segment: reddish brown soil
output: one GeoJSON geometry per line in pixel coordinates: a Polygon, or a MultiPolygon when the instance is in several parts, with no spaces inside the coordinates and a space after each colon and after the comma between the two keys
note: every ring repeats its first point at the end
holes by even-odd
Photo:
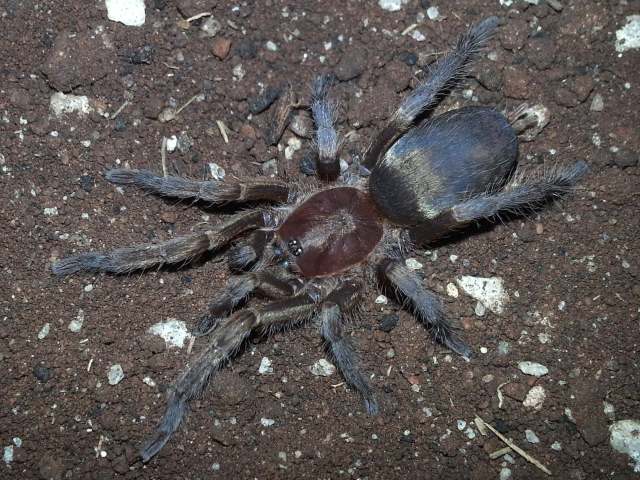
{"type": "MultiPolygon", "coordinates": [[[[427,37],[422,43],[402,33],[430,3],[411,0],[397,13],[382,11],[375,2],[242,2],[237,10],[216,0],[188,1],[148,0],[145,27],[129,27],[109,21],[102,2],[9,0],[0,4],[0,162],[0,345],[1,375],[0,442],[6,448],[18,437],[11,464],[0,464],[0,478],[106,479],[111,478],[384,478],[495,479],[506,466],[515,478],[547,478],[541,471],[514,454],[515,464],[488,456],[503,445],[490,436],[470,439],[456,425],[480,415],[549,467],[559,479],[633,478],[628,457],[612,451],[607,438],[611,421],[637,417],[640,410],[639,342],[639,221],[638,49],[619,56],[614,50],[615,32],[637,8],[637,2],[562,0],[562,11],[515,1],[510,10],[493,1],[440,2],[441,22],[426,20],[416,28],[427,37]],[[143,466],[135,451],[154,428],[164,405],[164,392],[188,359],[186,349],[167,349],[146,331],[153,323],[175,317],[192,325],[226,275],[225,263],[209,262],[188,268],[127,276],[79,275],[59,280],[50,273],[51,261],[70,253],[169,238],[217,215],[127,190],[122,194],[104,180],[103,171],[118,164],[160,170],[160,138],[187,131],[194,144],[188,152],[169,154],[171,170],[202,179],[208,162],[215,161],[230,175],[259,175],[262,162],[277,157],[280,172],[296,179],[304,147],[290,161],[263,141],[275,107],[248,118],[260,85],[277,88],[289,81],[306,100],[311,79],[318,72],[355,69],[356,79],[339,83],[334,92],[341,100],[341,133],[354,131],[344,148],[361,152],[420,69],[405,64],[416,53],[420,63],[447,49],[465,27],[493,13],[505,22],[490,47],[498,59],[479,61],[467,85],[480,102],[511,110],[524,101],[547,105],[552,121],[534,141],[521,145],[521,164],[540,167],[581,158],[592,167],[577,194],[531,219],[514,220],[440,246],[436,255],[419,253],[427,284],[447,299],[448,313],[464,325],[466,338],[478,353],[469,364],[433,344],[424,330],[404,312],[392,333],[376,329],[383,316],[399,308],[366,299],[366,322],[353,328],[353,336],[382,405],[380,416],[366,417],[357,396],[340,384],[340,377],[313,377],[307,368],[324,355],[317,332],[311,327],[251,343],[193,407],[187,422],[157,458],[143,466]],[[475,316],[471,297],[446,298],[445,285],[461,275],[502,276],[511,299],[502,315],[475,316]],[[100,101],[111,114],[127,99],[131,101],[114,120],[98,115],[52,117],[48,104],[55,87],[100,101]],[[210,10],[223,26],[215,38],[200,38],[198,20],[184,30],[178,4],[186,15],[210,10]],[[201,92],[205,100],[192,103],[171,123],[159,123],[156,115],[172,101],[180,105],[201,92]],[[540,412],[523,407],[522,399],[534,384],[542,386],[548,395],[540,412]],[[522,359],[546,364],[550,373],[539,379],[523,375],[516,366],[522,359]],[[126,58],[147,44],[155,49],[149,63],[129,63],[126,58]],[[116,386],[107,384],[107,368],[121,363],[126,377],[116,386]],[[258,364],[265,355],[273,361],[274,375],[257,375],[258,364]],[[67,329],[81,308],[86,319],[78,334],[67,329]],[[229,129],[229,144],[222,139],[215,120],[223,120],[229,129]],[[603,96],[603,111],[589,110],[595,94],[603,96]],[[525,429],[534,430],[541,442],[532,445],[525,438],[525,429]],[[497,387],[507,381],[503,406],[499,409],[497,387]],[[233,81],[233,69],[242,63],[244,79],[233,81]],[[230,52],[222,61],[211,52],[224,56],[224,39],[231,40],[230,52]],[[507,355],[497,353],[500,341],[511,344],[507,355]],[[51,332],[41,340],[36,336],[47,322],[51,332]],[[604,400],[616,409],[609,418],[603,411],[604,400]],[[261,426],[261,417],[276,420],[272,427],[261,426]],[[278,44],[275,52],[264,47],[268,39],[278,44]],[[149,375],[159,386],[155,388],[142,382],[149,375]],[[45,216],[45,209],[55,207],[58,215],[45,216]],[[99,443],[106,457],[95,454],[99,443]]],[[[459,89],[445,105],[472,103],[459,89]]],[[[286,130],[281,145],[294,135],[286,130]]]]}

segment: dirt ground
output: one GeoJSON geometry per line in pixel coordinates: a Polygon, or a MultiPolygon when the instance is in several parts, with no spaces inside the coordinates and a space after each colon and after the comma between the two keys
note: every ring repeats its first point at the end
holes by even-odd
{"type": "Polygon", "coordinates": [[[638,1],[559,0],[554,2],[494,1],[435,2],[410,0],[392,13],[372,1],[278,1],[229,3],[212,0],[147,0],[145,26],[137,27],[110,21],[103,1],[6,0],[0,3],[0,224],[0,392],[1,478],[51,479],[343,478],[534,479],[548,476],[514,452],[492,459],[489,455],[505,446],[492,435],[482,436],[474,419],[480,416],[550,469],[555,477],[572,479],[637,478],[630,458],[611,449],[608,429],[614,421],[640,418],[639,327],[639,88],[640,50],[615,51],[616,33],[638,9],[638,1]],[[351,332],[381,403],[381,414],[368,418],[357,395],[343,386],[341,376],[314,376],[308,368],[325,355],[317,331],[311,327],[252,341],[193,406],[187,421],[157,458],[143,466],[135,452],[153,430],[164,409],[164,393],[188,359],[187,348],[170,348],[147,330],[158,322],[176,318],[192,326],[228,273],[223,261],[120,277],[87,274],[60,279],[51,274],[51,262],[68,254],[169,238],[218,221],[218,214],[109,185],[103,172],[119,165],[162,171],[159,151],[163,137],[178,136],[178,148],[167,156],[168,172],[203,179],[213,161],[233,176],[271,174],[294,180],[311,145],[304,127],[286,129],[277,146],[268,146],[277,93],[289,82],[307,103],[313,76],[324,71],[335,74],[345,161],[362,152],[399,100],[421,76],[420,70],[444,52],[468,25],[495,13],[504,23],[466,82],[439,109],[466,104],[488,104],[510,112],[523,102],[547,106],[551,122],[531,141],[520,144],[520,164],[540,168],[584,158],[591,168],[577,193],[537,215],[469,233],[415,255],[427,285],[443,297],[450,317],[459,321],[476,354],[469,363],[433,343],[424,329],[396,305],[365,298],[365,320],[351,332]],[[502,278],[510,299],[501,314],[480,311],[472,297],[446,295],[460,275],[502,278]],[[54,115],[49,101],[56,91],[88,96],[93,112],[54,115]],[[538,379],[519,370],[521,360],[545,365],[549,372],[538,379]],[[108,382],[108,370],[118,363],[125,376],[116,386],[108,382]],[[399,314],[398,326],[387,332],[379,324],[391,314],[399,314]],[[525,405],[535,392],[547,395],[539,409],[525,405]],[[172,121],[166,121],[167,107],[182,107],[195,97],[172,121]],[[264,356],[271,360],[273,373],[257,373],[264,356]],[[185,19],[209,11],[216,21],[185,19]],[[436,20],[425,14],[433,5],[440,8],[436,20]],[[217,121],[224,122],[228,143],[221,134],[217,121]]]}

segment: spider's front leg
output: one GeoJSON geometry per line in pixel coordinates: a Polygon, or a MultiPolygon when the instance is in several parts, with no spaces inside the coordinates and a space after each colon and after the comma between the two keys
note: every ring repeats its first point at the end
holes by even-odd
{"type": "Polygon", "coordinates": [[[127,184],[134,185],[148,192],[162,196],[208,202],[214,205],[225,204],[231,202],[269,201],[280,203],[288,202],[290,190],[286,182],[280,180],[267,178],[257,179],[232,179],[205,181],[198,181],[172,176],[158,176],[147,170],[123,169],[111,169],[106,174],[107,181],[117,184],[127,184]]]}
{"type": "Polygon", "coordinates": [[[372,415],[378,414],[378,405],[372,390],[365,376],[359,368],[357,355],[349,339],[344,332],[345,315],[352,307],[358,296],[359,287],[351,284],[347,284],[332,292],[322,304],[319,316],[321,333],[334,360],[348,384],[354,388],[363,398],[367,412],[372,415]]]}
{"type": "Polygon", "coordinates": [[[179,237],[163,242],[143,244],[125,247],[106,252],[92,252],[71,256],[58,261],[52,266],[53,273],[62,276],[82,271],[101,271],[119,274],[170,264],[187,263],[196,257],[208,251],[214,251],[226,245],[242,233],[264,227],[270,221],[268,212],[263,210],[254,210],[234,215],[213,229],[205,232],[179,237]]]}
{"type": "Polygon", "coordinates": [[[338,135],[335,127],[336,119],[336,106],[329,101],[328,93],[330,80],[328,76],[324,75],[316,78],[313,84],[311,109],[316,129],[315,134],[315,139],[318,152],[317,173],[322,179],[329,180],[334,180],[340,175],[340,167],[338,155],[339,141],[338,135]]]}
{"type": "Polygon", "coordinates": [[[375,167],[376,163],[399,137],[409,130],[419,116],[436,105],[444,92],[453,87],[455,83],[466,75],[469,64],[487,42],[498,23],[498,17],[489,17],[475,25],[464,34],[458,38],[455,49],[436,61],[434,65],[430,70],[428,78],[404,98],[390,119],[387,125],[374,140],[365,154],[363,165],[370,170],[375,167]]]}
{"type": "Polygon", "coordinates": [[[471,349],[459,336],[453,326],[447,321],[440,301],[436,295],[423,287],[421,279],[411,270],[399,261],[388,259],[382,263],[380,267],[382,275],[403,295],[410,301],[414,312],[418,319],[429,329],[436,340],[467,359],[471,357],[471,349]]]}

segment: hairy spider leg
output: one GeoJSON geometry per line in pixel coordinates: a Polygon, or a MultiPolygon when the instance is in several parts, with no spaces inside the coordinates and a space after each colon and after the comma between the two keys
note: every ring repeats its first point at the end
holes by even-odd
{"type": "Polygon", "coordinates": [[[61,276],[67,275],[82,271],[102,271],[118,274],[147,269],[151,267],[188,262],[208,251],[213,251],[225,246],[239,235],[249,230],[254,230],[265,226],[265,210],[251,210],[234,215],[213,229],[205,232],[179,237],[163,242],[142,244],[133,246],[124,247],[105,252],[92,252],[71,256],[57,261],[52,268],[54,273],[61,276]]]}
{"type": "Polygon", "coordinates": [[[578,161],[571,165],[560,167],[556,166],[538,173],[528,173],[524,171],[516,171],[511,179],[500,191],[478,194],[453,206],[433,219],[418,226],[412,232],[414,238],[421,242],[427,242],[443,236],[449,232],[465,226],[471,222],[486,219],[490,219],[504,213],[521,215],[533,211],[541,206],[570,192],[574,189],[577,183],[588,171],[588,165],[583,161],[578,161]]]}
{"type": "Polygon", "coordinates": [[[316,128],[315,135],[316,146],[318,151],[318,155],[317,172],[320,178],[327,180],[334,180],[339,176],[340,168],[338,155],[339,141],[338,135],[335,127],[336,121],[336,105],[329,100],[328,95],[330,79],[327,75],[321,75],[315,78],[312,89],[312,96],[311,109],[316,128]]]}
{"type": "Polygon", "coordinates": [[[415,315],[430,331],[435,340],[467,359],[471,357],[471,349],[458,335],[455,328],[447,321],[440,301],[436,295],[423,287],[421,279],[411,270],[398,260],[387,260],[381,264],[381,271],[384,277],[403,295],[410,301],[415,315]]]}
{"type": "Polygon", "coordinates": [[[336,364],[348,384],[356,390],[363,398],[366,410],[371,415],[377,414],[379,409],[373,392],[365,376],[360,369],[357,354],[352,343],[344,332],[345,315],[355,302],[358,294],[359,287],[352,285],[346,285],[333,291],[322,304],[318,317],[320,322],[320,331],[328,349],[336,364]]]}
{"type": "Polygon", "coordinates": [[[193,336],[203,336],[212,332],[223,318],[228,315],[245,300],[256,291],[269,298],[277,298],[288,297],[296,294],[299,286],[292,282],[279,278],[271,271],[256,271],[230,277],[225,286],[211,302],[206,313],[201,318],[192,331],[193,336]]]}
{"type": "Polygon", "coordinates": [[[269,201],[283,203],[287,201],[289,196],[289,188],[286,182],[279,180],[266,178],[260,179],[246,179],[242,180],[234,179],[203,181],[198,181],[172,176],[165,177],[156,175],[147,170],[123,169],[111,169],[106,174],[107,181],[117,184],[129,184],[134,185],[146,191],[162,196],[208,202],[215,205],[225,204],[231,202],[269,201]]]}
{"type": "Polygon", "coordinates": [[[230,248],[227,254],[227,259],[229,266],[232,270],[239,271],[245,270],[251,267],[256,267],[256,263],[263,258],[265,250],[270,243],[274,236],[274,232],[267,230],[258,230],[251,233],[246,240],[230,248]]]}
{"type": "Polygon", "coordinates": [[[223,320],[213,332],[208,345],[201,351],[178,379],[168,396],[166,409],[154,435],[139,452],[143,462],[147,462],[160,451],[180,425],[186,413],[189,402],[202,394],[213,374],[221,368],[235,354],[252,331],[259,329],[268,333],[277,330],[299,325],[309,320],[317,308],[317,302],[305,293],[286,299],[270,303],[260,307],[240,310],[223,320]]]}
{"type": "Polygon", "coordinates": [[[412,127],[415,121],[421,114],[437,105],[443,95],[467,74],[468,68],[474,57],[479,53],[491,36],[499,21],[497,17],[489,17],[469,28],[467,32],[459,37],[454,49],[436,61],[434,66],[430,70],[427,79],[419,85],[409,94],[404,98],[381,132],[374,139],[365,154],[363,165],[370,170],[375,167],[378,161],[400,136],[412,127]]]}

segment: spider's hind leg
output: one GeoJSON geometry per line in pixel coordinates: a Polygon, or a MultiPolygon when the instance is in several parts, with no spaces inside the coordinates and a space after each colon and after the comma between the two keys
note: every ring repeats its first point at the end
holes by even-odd
{"type": "Polygon", "coordinates": [[[464,77],[471,62],[487,42],[498,23],[498,17],[489,17],[473,26],[464,34],[459,37],[454,50],[439,59],[429,71],[428,78],[403,99],[386,126],[373,141],[365,154],[363,165],[370,170],[376,166],[377,162],[398,138],[408,130],[422,113],[436,106],[444,92],[453,87],[460,79],[464,77]]]}
{"type": "Polygon", "coordinates": [[[315,139],[318,152],[317,169],[317,173],[322,179],[329,180],[334,180],[340,175],[340,167],[338,155],[339,143],[338,135],[335,127],[336,121],[336,106],[329,99],[328,95],[330,79],[327,75],[320,75],[314,81],[312,91],[312,100],[311,107],[316,129],[315,135],[315,139]]]}
{"type": "Polygon", "coordinates": [[[52,267],[53,272],[58,275],[63,276],[83,271],[100,271],[118,274],[147,269],[156,266],[185,263],[206,252],[216,250],[225,246],[236,237],[248,230],[253,230],[265,226],[265,213],[259,209],[234,215],[226,221],[209,231],[175,238],[164,242],[144,244],[125,247],[106,252],[97,252],[85,253],[64,258],[56,262],[52,267]]]}
{"type": "Polygon", "coordinates": [[[414,312],[418,319],[428,328],[435,339],[453,351],[468,359],[471,355],[471,349],[460,337],[453,326],[447,321],[439,299],[435,294],[424,288],[420,278],[400,261],[388,260],[381,265],[382,275],[403,295],[410,301],[414,312]]]}

